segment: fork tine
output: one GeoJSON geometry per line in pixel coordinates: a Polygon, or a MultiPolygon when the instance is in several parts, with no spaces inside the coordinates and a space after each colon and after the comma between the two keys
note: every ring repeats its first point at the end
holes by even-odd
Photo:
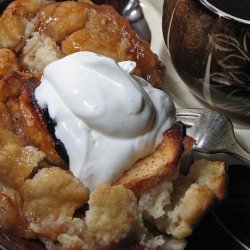
{"type": "Polygon", "coordinates": [[[177,119],[177,121],[181,121],[183,123],[188,127],[193,127],[195,125],[197,118],[195,117],[183,115],[176,115],[177,119]]]}
{"type": "Polygon", "coordinates": [[[250,164],[250,154],[246,151],[240,146],[235,138],[232,122],[224,113],[212,110],[206,109],[177,109],[176,112],[177,120],[181,121],[185,124],[190,125],[187,128],[187,134],[194,138],[196,142],[193,149],[199,152],[212,154],[213,153],[227,153],[237,158],[248,165],[250,164]]]}
{"type": "Polygon", "coordinates": [[[196,126],[195,125],[195,120],[198,118],[187,117],[181,116],[177,116],[177,121],[181,121],[182,123],[186,125],[186,131],[187,135],[192,136],[190,137],[194,137],[195,133],[196,126]]]}
{"type": "Polygon", "coordinates": [[[186,134],[196,140],[195,134],[196,130],[195,126],[189,127],[186,126],[186,134]]]}
{"type": "Polygon", "coordinates": [[[195,129],[196,129],[195,125],[195,121],[193,120],[194,121],[190,121],[190,118],[186,118],[182,117],[181,118],[177,117],[177,121],[181,121],[182,123],[186,125],[186,134],[194,138],[195,134],[195,129]]]}
{"type": "Polygon", "coordinates": [[[177,109],[176,110],[177,115],[187,115],[192,116],[199,117],[203,114],[208,112],[212,112],[209,110],[200,108],[186,109],[179,108],[177,109]]]}
{"type": "Polygon", "coordinates": [[[196,133],[196,128],[199,122],[200,117],[204,114],[204,110],[202,109],[177,109],[176,112],[176,116],[178,121],[180,121],[186,125],[186,130],[187,134],[195,139],[196,133]]]}
{"type": "Polygon", "coordinates": [[[177,120],[183,122],[185,125],[192,126],[196,124],[198,119],[201,115],[201,114],[200,110],[198,114],[196,111],[196,109],[178,109],[177,108],[176,113],[177,120]]]}

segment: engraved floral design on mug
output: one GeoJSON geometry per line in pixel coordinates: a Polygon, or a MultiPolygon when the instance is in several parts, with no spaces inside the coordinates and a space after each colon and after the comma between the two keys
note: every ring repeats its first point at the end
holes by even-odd
{"type": "Polygon", "coordinates": [[[212,92],[217,91],[221,88],[227,92],[226,101],[220,103],[216,103],[217,107],[224,109],[234,110],[235,112],[240,111],[244,111],[249,118],[250,116],[250,33],[247,31],[244,35],[242,40],[240,42],[232,36],[223,33],[209,34],[208,37],[211,48],[210,52],[208,56],[206,69],[204,78],[200,79],[203,84],[203,94],[206,101],[211,105],[213,104],[212,92]],[[234,87],[240,86],[239,90],[234,87]]]}

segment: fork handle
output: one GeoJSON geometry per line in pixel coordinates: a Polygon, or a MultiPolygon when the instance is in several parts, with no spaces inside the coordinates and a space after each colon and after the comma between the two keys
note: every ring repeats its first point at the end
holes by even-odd
{"type": "Polygon", "coordinates": [[[227,147],[226,152],[235,157],[241,161],[246,164],[250,167],[250,154],[242,148],[239,144],[235,142],[236,143],[234,143],[230,145],[228,145],[228,149],[227,147]]]}

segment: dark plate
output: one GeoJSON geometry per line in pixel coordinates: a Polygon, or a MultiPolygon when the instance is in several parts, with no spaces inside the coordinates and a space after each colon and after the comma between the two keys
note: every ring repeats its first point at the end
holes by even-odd
{"type": "Polygon", "coordinates": [[[237,165],[229,166],[229,172],[230,180],[228,194],[226,199],[209,213],[203,219],[192,235],[188,240],[189,243],[187,249],[190,250],[237,250],[250,249],[250,167],[237,165]]]}
{"type": "MultiPolygon", "coordinates": [[[[203,218],[199,226],[195,230],[192,236],[188,238],[188,243],[187,250],[243,250],[250,249],[250,167],[237,165],[233,165],[229,167],[229,173],[230,179],[228,195],[224,202],[219,204],[203,218]]],[[[36,250],[44,249],[42,245],[38,242],[19,239],[8,234],[0,233],[0,243],[4,249],[11,250],[23,250],[38,249],[36,250]]]]}

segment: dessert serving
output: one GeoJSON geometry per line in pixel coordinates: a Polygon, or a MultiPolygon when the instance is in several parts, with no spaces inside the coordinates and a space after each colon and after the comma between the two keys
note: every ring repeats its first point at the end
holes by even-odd
{"type": "Polygon", "coordinates": [[[191,150],[194,140],[186,135],[184,124],[175,121],[175,107],[166,93],[155,87],[160,87],[164,74],[164,67],[150,48],[148,43],[139,39],[125,18],[119,15],[112,7],[105,5],[98,6],[88,1],[75,2],[69,1],[58,3],[51,1],[28,0],[24,1],[16,0],[7,7],[0,20],[0,188],[0,228],[20,238],[40,241],[46,249],[182,249],[187,245],[185,238],[189,236],[202,217],[215,202],[224,198],[227,187],[227,168],[224,162],[201,160],[193,162],[191,150]]]}

